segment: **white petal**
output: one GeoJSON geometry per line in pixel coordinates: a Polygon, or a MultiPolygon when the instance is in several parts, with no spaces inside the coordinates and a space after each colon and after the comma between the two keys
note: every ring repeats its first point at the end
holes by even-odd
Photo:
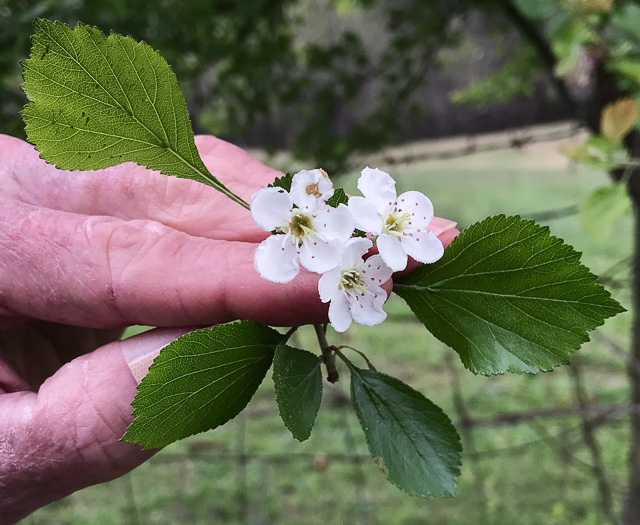
{"type": "Polygon", "coordinates": [[[347,241],[351,236],[355,227],[353,215],[344,204],[340,204],[336,209],[328,206],[323,206],[318,209],[313,220],[313,229],[321,238],[327,241],[335,239],[339,240],[343,243],[347,241]]]}
{"type": "Polygon", "coordinates": [[[396,191],[394,179],[388,174],[376,168],[374,169],[367,167],[362,170],[357,186],[362,193],[373,205],[378,213],[383,213],[386,207],[396,201],[396,191]]]}
{"type": "Polygon", "coordinates": [[[429,232],[413,232],[412,235],[403,236],[401,239],[402,246],[408,255],[417,261],[423,263],[431,263],[435,262],[441,258],[444,252],[444,248],[441,241],[433,234],[429,232]]]}
{"type": "Polygon", "coordinates": [[[251,205],[250,209],[254,221],[260,228],[266,231],[272,231],[288,222],[292,203],[291,199],[288,193],[282,189],[273,187],[260,190],[252,196],[251,205]]]}
{"type": "Polygon", "coordinates": [[[349,307],[349,303],[344,293],[341,293],[333,298],[330,304],[328,313],[330,322],[333,328],[338,332],[343,332],[347,330],[351,324],[352,320],[352,316],[349,307]]]}
{"type": "Polygon", "coordinates": [[[387,266],[394,271],[400,271],[405,269],[407,265],[407,255],[403,248],[399,239],[393,235],[383,234],[378,236],[377,241],[377,245],[379,253],[387,266]]]}
{"type": "Polygon", "coordinates": [[[341,269],[349,269],[356,265],[361,268],[363,264],[362,257],[373,245],[370,239],[359,237],[354,238],[350,238],[344,246],[344,252],[342,256],[342,261],[340,265],[341,269]]]}
{"type": "Polygon", "coordinates": [[[380,255],[373,255],[366,260],[363,269],[365,273],[367,285],[372,282],[378,287],[392,277],[393,270],[387,266],[380,255]]]}
{"type": "Polygon", "coordinates": [[[339,286],[341,278],[341,272],[340,268],[335,268],[323,274],[319,280],[318,287],[320,298],[323,303],[328,303],[337,293],[343,293],[339,290],[339,286]]]}
{"type": "Polygon", "coordinates": [[[256,269],[264,279],[278,283],[287,283],[294,279],[299,272],[299,267],[297,253],[295,246],[290,240],[285,241],[285,235],[272,235],[263,241],[256,250],[254,258],[254,264],[256,269]]]}
{"type": "Polygon", "coordinates": [[[353,294],[356,296],[350,301],[351,313],[354,321],[360,325],[369,326],[373,326],[379,324],[385,320],[387,316],[386,312],[383,311],[380,304],[372,294],[368,293],[364,296],[357,294],[353,294]]]}
{"type": "Polygon", "coordinates": [[[293,201],[300,209],[308,208],[311,212],[315,210],[319,203],[323,203],[334,194],[333,185],[327,176],[326,178],[318,168],[313,170],[304,170],[297,173],[293,176],[290,193],[293,201]]]}
{"type": "Polygon", "coordinates": [[[374,298],[373,300],[374,308],[378,309],[378,310],[382,308],[387,299],[387,295],[386,291],[378,286],[372,285],[367,288],[369,293],[373,294],[374,298]]]}
{"type": "Polygon", "coordinates": [[[426,229],[433,218],[434,212],[432,202],[423,194],[416,191],[409,191],[400,195],[397,200],[397,207],[400,214],[407,212],[411,214],[411,228],[422,230],[426,229]]]}
{"type": "Polygon", "coordinates": [[[334,192],[334,188],[333,184],[327,175],[321,171],[322,176],[319,180],[319,190],[322,195],[322,200],[326,201],[333,196],[334,192]]]}
{"type": "Polygon", "coordinates": [[[355,220],[355,227],[365,232],[369,232],[375,235],[381,234],[382,228],[382,219],[371,202],[362,197],[354,196],[349,199],[348,206],[355,220]]]}
{"type": "Polygon", "coordinates": [[[343,247],[343,243],[337,240],[333,240],[326,242],[317,237],[313,238],[306,238],[300,248],[299,257],[300,264],[308,270],[317,273],[322,274],[338,266],[342,257],[343,247]]]}

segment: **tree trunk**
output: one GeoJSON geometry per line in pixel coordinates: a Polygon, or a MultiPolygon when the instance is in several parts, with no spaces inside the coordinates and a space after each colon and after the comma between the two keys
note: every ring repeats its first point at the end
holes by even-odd
{"type": "MultiPolygon", "coordinates": [[[[640,361],[640,174],[637,170],[631,178],[629,184],[629,192],[633,202],[634,230],[634,254],[632,266],[632,304],[633,308],[632,341],[631,353],[628,367],[631,395],[630,401],[632,405],[640,404],[640,378],[634,368],[640,361]]],[[[631,431],[630,436],[629,465],[629,478],[627,492],[625,496],[623,521],[625,525],[640,525],[640,411],[632,410],[630,416],[631,431]]],[[[640,158],[640,138],[635,133],[629,144],[630,153],[635,158],[640,158]]]]}
{"type": "MultiPolygon", "coordinates": [[[[640,201],[636,196],[633,207],[634,219],[634,255],[632,273],[633,271],[633,313],[632,336],[632,346],[628,373],[630,382],[631,392],[630,402],[634,405],[640,403],[640,382],[634,370],[633,364],[640,361],[640,231],[640,201]]],[[[633,410],[631,414],[631,430],[629,460],[629,479],[624,508],[624,525],[635,525],[640,524],[640,412],[633,410]]]]}

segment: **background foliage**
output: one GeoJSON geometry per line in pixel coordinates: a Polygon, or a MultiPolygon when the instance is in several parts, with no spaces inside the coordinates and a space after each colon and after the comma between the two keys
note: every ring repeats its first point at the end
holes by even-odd
{"type": "MultiPolygon", "coordinates": [[[[447,2],[338,0],[331,2],[294,1],[190,2],[189,7],[170,1],[151,3],[57,1],[37,2],[6,0],[0,3],[0,80],[3,132],[21,135],[17,112],[25,100],[19,91],[18,59],[26,58],[32,18],[39,15],[72,23],[77,19],[152,42],[173,66],[182,83],[198,129],[248,141],[256,129],[269,129],[274,115],[287,124],[287,140],[263,144],[268,147],[284,144],[298,157],[333,171],[347,170],[355,154],[374,151],[406,136],[406,123],[425,108],[420,91],[431,78],[433,64],[456,60],[450,51],[464,48],[478,18],[498,35],[491,44],[504,47],[501,64],[465,89],[459,86],[448,95],[472,114],[472,107],[499,103],[544,89],[545,97],[562,105],[558,116],[569,116],[599,135],[603,108],[623,96],[637,98],[640,83],[640,4],[631,0],[488,0],[482,3],[460,0],[447,2]],[[367,40],[346,21],[356,17],[378,21],[376,39],[367,40]],[[320,12],[329,20],[329,31],[304,32],[304,16],[320,12]]],[[[584,418],[573,426],[581,432],[582,444],[565,445],[562,430],[531,425],[542,442],[554,442],[562,464],[582,465],[597,490],[596,504],[574,504],[585,499],[583,493],[572,493],[572,482],[562,483],[562,497],[548,500],[544,517],[533,508],[530,515],[561,523],[618,521],[625,492],[632,496],[640,490],[640,455],[632,449],[640,440],[640,417],[632,409],[640,400],[640,387],[635,369],[640,353],[640,326],[636,320],[630,339],[619,335],[606,345],[614,353],[630,346],[628,391],[618,369],[601,384],[597,394],[590,392],[575,370],[557,404],[571,391],[579,408],[602,401],[621,403],[630,391],[631,432],[611,441],[610,430],[602,437],[605,447],[600,449],[596,434],[598,419],[584,418]],[[625,448],[621,445],[628,436],[631,444],[630,481],[610,484],[604,465],[615,480],[623,479],[625,448]]],[[[486,487],[492,477],[480,468],[472,476],[474,492],[482,494],[486,522],[497,521],[510,514],[502,499],[486,487]]],[[[483,216],[503,211],[506,186],[475,195],[473,210],[483,209],[483,216]]],[[[612,173],[614,179],[624,182],[630,195],[636,222],[640,200],[640,180],[633,168],[612,173]]],[[[583,200],[597,191],[582,175],[574,185],[573,202],[563,201],[560,205],[570,210],[579,194],[583,200]]],[[[623,149],[631,157],[640,157],[640,142],[635,131],[626,137],[623,149]]],[[[623,515],[627,524],[640,520],[640,504],[630,497],[623,515]]],[[[461,428],[465,429],[464,391],[453,389],[453,406],[458,410],[461,428]]],[[[593,247],[605,263],[594,271],[629,266],[602,254],[600,244],[593,247]]],[[[532,194],[516,208],[513,196],[522,192],[522,185],[508,195],[514,213],[523,213],[532,194]]],[[[439,215],[465,218],[465,209],[445,206],[439,215]]],[[[626,305],[637,304],[640,293],[636,285],[626,305]]],[[[485,176],[477,188],[478,193],[496,180],[485,176]]],[[[457,199],[461,182],[448,175],[447,190],[455,183],[457,199]]],[[[554,202],[547,185],[539,202],[554,202]]],[[[619,222],[612,235],[626,235],[619,222]]],[[[607,184],[602,165],[599,185],[607,184]]],[[[470,432],[464,439],[473,441],[480,438],[470,432]]],[[[511,143],[521,146],[523,138],[516,136],[511,143]]],[[[425,192],[432,196],[433,178],[425,192]]],[[[242,499],[232,503],[243,508],[242,499]]],[[[599,365],[591,373],[602,373],[599,365]]],[[[576,230],[567,234],[580,237],[576,230]]]]}
{"type": "Polygon", "coordinates": [[[545,118],[568,116],[546,81],[535,89],[534,82],[539,76],[531,50],[519,51],[512,57],[520,37],[492,12],[476,10],[472,1],[460,0],[452,2],[327,0],[249,0],[240,4],[226,0],[190,1],[187,10],[182,2],[142,0],[133,5],[113,0],[84,1],[80,0],[2,0],[0,10],[0,107],[2,114],[0,132],[23,136],[19,112],[25,100],[20,91],[20,61],[28,57],[32,19],[37,16],[72,24],[80,21],[149,42],[170,62],[185,94],[196,132],[209,132],[244,144],[265,147],[286,147],[298,157],[323,166],[330,174],[346,168],[353,153],[374,151],[401,138],[433,136],[443,132],[485,131],[500,126],[537,122],[545,118]],[[454,100],[486,105],[488,101],[505,103],[510,97],[535,92],[535,101],[519,100],[503,118],[483,107],[455,107],[448,99],[447,92],[486,75],[486,69],[496,70],[496,82],[455,94],[454,100]],[[512,85],[525,68],[529,71],[519,82],[528,84],[517,89],[512,85]],[[498,67],[506,61],[505,72],[498,67]]]}

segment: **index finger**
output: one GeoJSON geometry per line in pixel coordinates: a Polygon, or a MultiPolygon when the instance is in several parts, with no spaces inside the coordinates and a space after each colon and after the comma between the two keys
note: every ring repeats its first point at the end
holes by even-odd
{"type": "Polygon", "coordinates": [[[64,324],[101,328],[139,324],[157,326],[190,326],[220,323],[238,319],[252,319],[266,324],[291,326],[326,320],[327,307],[319,301],[316,275],[304,272],[286,286],[261,279],[253,266],[255,244],[190,236],[152,221],[125,221],[115,218],[86,216],[42,209],[0,198],[0,313],[13,317],[41,319],[64,324]]]}
{"type": "MultiPolygon", "coordinates": [[[[16,138],[0,135],[0,187],[4,196],[16,199],[26,204],[60,211],[86,215],[109,216],[127,220],[152,220],[193,236],[228,240],[259,241],[267,235],[254,224],[248,211],[213,188],[192,180],[169,177],[130,162],[98,171],[70,171],[60,170],[38,158],[38,152],[29,144],[16,138]]],[[[253,194],[274,180],[281,173],[266,166],[238,147],[212,136],[196,136],[196,143],[203,161],[213,175],[232,191],[249,202],[253,194]]]]}

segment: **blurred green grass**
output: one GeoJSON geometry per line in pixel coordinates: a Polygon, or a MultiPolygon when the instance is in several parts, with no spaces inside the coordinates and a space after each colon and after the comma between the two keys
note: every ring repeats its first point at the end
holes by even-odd
{"type": "MultiPolygon", "coordinates": [[[[220,429],[176,443],[124,478],[82,491],[26,517],[24,524],[223,523],[287,524],[291,523],[494,524],[602,524],[595,483],[589,469],[591,458],[582,441],[579,417],[547,419],[517,425],[481,427],[463,435],[466,450],[457,495],[454,499],[422,499],[410,497],[388,483],[369,457],[362,433],[348,401],[348,372],[342,369],[343,379],[335,386],[327,385],[313,436],[305,443],[294,441],[278,417],[270,374],[244,413],[220,429]]],[[[436,340],[414,319],[400,298],[394,297],[387,303],[388,321],[375,328],[352,327],[345,335],[331,334],[331,342],[351,345],[367,353],[377,368],[413,385],[445,410],[455,422],[458,418],[452,396],[453,380],[459,380],[467,412],[474,418],[489,418],[503,412],[572,406],[575,401],[568,366],[535,376],[508,375],[493,377],[474,376],[463,368],[456,354],[436,340]]],[[[438,216],[454,219],[463,227],[497,213],[528,215],[578,204],[594,188],[607,182],[605,174],[569,166],[555,157],[554,144],[528,151],[510,150],[393,169],[399,192],[414,188],[423,191],[433,200],[438,216]]],[[[602,344],[590,341],[573,357],[580,361],[589,403],[627,403],[628,389],[624,363],[602,344]]],[[[583,252],[583,262],[598,274],[632,253],[632,227],[630,217],[625,218],[608,241],[597,245],[582,231],[577,215],[549,222],[552,232],[583,252]]],[[[598,435],[618,512],[626,480],[627,420],[624,416],[598,428],[598,435]]],[[[631,315],[626,313],[608,321],[602,331],[624,348],[628,347],[631,315]]],[[[304,327],[295,336],[295,344],[316,351],[313,331],[304,327]]],[[[629,292],[623,285],[613,295],[629,309],[629,292]]],[[[356,173],[342,180],[347,191],[355,193],[356,173]]]]}

